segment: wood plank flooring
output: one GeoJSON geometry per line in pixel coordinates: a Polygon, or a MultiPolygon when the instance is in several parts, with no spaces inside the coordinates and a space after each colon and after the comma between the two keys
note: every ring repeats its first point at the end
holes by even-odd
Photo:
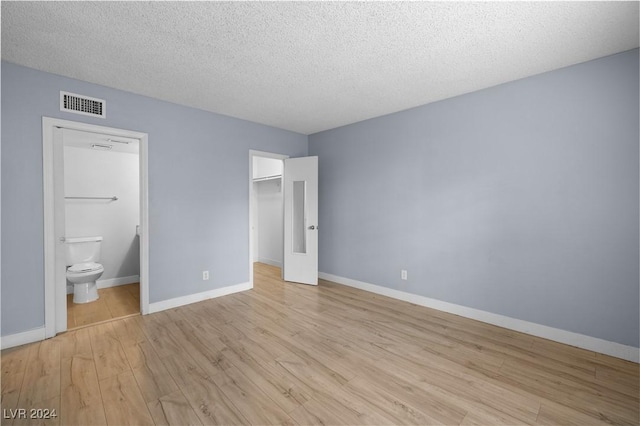
{"type": "Polygon", "coordinates": [[[58,417],[52,420],[2,419],[2,424],[92,425],[279,424],[449,424],[453,425],[524,424],[612,424],[639,425],[639,365],[324,281],[316,287],[281,282],[278,268],[255,264],[255,289],[146,316],[135,316],[68,332],[49,340],[2,351],[2,407],[5,414],[17,408],[57,409],[58,417]]]}
{"type": "Polygon", "coordinates": [[[125,285],[101,289],[98,290],[99,296],[99,300],[84,304],[77,304],[73,303],[73,294],[67,295],[67,328],[70,330],[76,328],[107,321],[118,318],[138,313],[140,312],[140,294],[139,283],[135,283],[125,285]]]}

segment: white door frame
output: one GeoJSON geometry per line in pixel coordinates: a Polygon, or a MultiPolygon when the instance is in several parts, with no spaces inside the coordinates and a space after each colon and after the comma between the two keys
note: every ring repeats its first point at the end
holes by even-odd
{"type": "Polygon", "coordinates": [[[254,204],[254,199],[253,195],[254,190],[253,179],[253,157],[260,157],[273,158],[283,160],[290,157],[287,155],[253,150],[249,150],[249,229],[249,282],[252,289],[254,282],[253,264],[254,260],[253,255],[254,246],[253,225],[254,209],[258,208],[254,204]]]}
{"type": "Polygon", "coordinates": [[[55,196],[61,196],[54,193],[54,177],[56,173],[61,174],[64,170],[57,170],[54,166],[54,159],[53,128],[61,128],[139,139],[140,183],[140,301],[141,314],[149,314],[149,254],[148,191],[148,134],[140,132],[95,125],[47,117],[42,117],[43,157],[44,215],[44,226],[45,330],[45,338],[53,337],[59,332],[67,330],[66,319],[66,286],[56,286],[55,273],[56,269],[55,258],[57,244],[54,227],[55,221],[54,206],[55,196]]]}

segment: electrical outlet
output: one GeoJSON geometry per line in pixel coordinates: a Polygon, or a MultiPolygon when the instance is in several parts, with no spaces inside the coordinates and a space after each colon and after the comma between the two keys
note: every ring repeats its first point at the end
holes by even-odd
{"type": "Polygon", "coordinates": [[[407,270],[401,270],[401,279],[403,280],[407,280],[407,270]]]}
{"type": "Polygon", "coordinates": [[[209,280],[209,271],[203,271],[202,275],[202,279],[205,280],[209,280]]]}

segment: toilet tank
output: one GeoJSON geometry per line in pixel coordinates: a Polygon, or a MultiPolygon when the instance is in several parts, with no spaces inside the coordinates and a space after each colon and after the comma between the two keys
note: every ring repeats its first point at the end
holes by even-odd
{"type": "Polygon", "coordinates": [[[97,236],[95,237],[69,237],[65,239],[66,253],[66,262],[68,266],[80,263],[93,262],[99,262],[101,254],[101,246],[102,236],[97,236]]]}

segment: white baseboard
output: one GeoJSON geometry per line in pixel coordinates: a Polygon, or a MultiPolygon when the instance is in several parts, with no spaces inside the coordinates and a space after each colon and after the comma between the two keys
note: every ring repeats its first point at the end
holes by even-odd
{"type": "Polygon", "coordinates": [[[149,304],[149,313],[153,313],[181,306],[206,300],[252,289],[253,287],[250,282],[243,283],[234,285],[212,290],[175,298],[149,304]]]}
{"type": "Polygon", "coordinates": [[[263,263],[281,268],[282,266],[282,262],[280,261],[274,260],[267,258],[258,257],[257,260],[257,262],[263,263]]]}
{"type": "Polygon", "coordinates": [[[136,283],[140,283],[140,275],[134,275],[130,276],[114,278],[101,280],[97,280],[97,285],[98,289],[114,287],[124,285],[136,283]]]}
{"type": "Polygon", "coordinates": [[[355,280],[334,275],[320,272],[319,278],[400,300],[468,318],[558,342],[639,363],[640,359],[640,348],[625,345],[581,334],[526,321],[430,298],[355,280]]]}
{"type": "MultiPolygon", "coordinates": [[[[149,304],[149,313],[152,313],[201,301],[231,294],[252,289],[254,287],[248,282],[212,290],[153,303],[149,304]]],[[[10,335],[0,337],[0,349],[5,349],[30,343],[43,340],[45,339],[45,327],[35,329],[10,335]]],[[[124,284],[114,284],[118,286],[124,284]]]]}
{"type": "MultiPolygon", "coordinates": [[[[123,277],[101,280],[97,280],[97,285],[98,289],[108,288],[113,287],[135,283],[139,283],[140,279],[139,275],[123,277]]],[[[66,290],[67,294],[73,294],[73,284],[70,284],[67,282],[66,290]]]]}
{"type": "Polygon", "coordinates": [[[43,327],[38,328],[15,334],[0,337],[0,348],[5,349],[26,344],[38,341],[45,340],[45,328],[43,327]]]}

